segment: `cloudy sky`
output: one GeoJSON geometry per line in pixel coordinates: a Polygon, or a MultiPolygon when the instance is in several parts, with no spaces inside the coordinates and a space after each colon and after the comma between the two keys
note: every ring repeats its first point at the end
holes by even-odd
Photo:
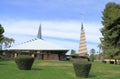
{"type": "Polygon", "coordinates": [[[80,33],[81,23],[83,23],[86,35],[86,39],[87,43],[88,51],[93,48],[97,50],[95,51],[99,51],[97,47],[100,42],[99,38],[102,36],[99,30],[102,26],[101,22],[102,20],[102,12],[105,7],[105,4],[109,2],[113,2],[120,3],[120,1],[118,0],[1,0],[0,3],[1,3],[0,12],[0,25],[1,23],[5,30],[5,31],[4,35],[8,37],[16,39],[15,40],[15,44],[19,44],[26,41],[31,39],[36,38],[38,30],[40,23],[42,26],[42,38],[45,40],[52,42],[66,48],[71,49],[77,50],[75,51],[78,52],[79,43],[80,37],[80,33]]]}

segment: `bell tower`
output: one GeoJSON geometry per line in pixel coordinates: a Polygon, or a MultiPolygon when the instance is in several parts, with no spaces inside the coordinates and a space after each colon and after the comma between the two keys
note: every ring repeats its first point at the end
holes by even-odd
{"type": "Polygon", "coordinates": [[[78,55],[81,56],[88,56],[87,52],[87,48],[85,35],[83,24],[81,24],[81,28],[80,39],[79,48],[78,55]]]}

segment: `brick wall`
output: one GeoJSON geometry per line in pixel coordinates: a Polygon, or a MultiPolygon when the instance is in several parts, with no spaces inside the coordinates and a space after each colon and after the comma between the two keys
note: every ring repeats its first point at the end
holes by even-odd
{"type": "Polygon", "coordinates": [[[46,60],[59,60],[59,58],[58,54],[45,54],[43,59],[46,60]]]}

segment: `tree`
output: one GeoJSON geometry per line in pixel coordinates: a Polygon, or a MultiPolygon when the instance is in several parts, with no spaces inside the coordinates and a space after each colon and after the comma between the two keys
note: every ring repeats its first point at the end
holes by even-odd
{"type": "Polygon", "coordinates": [[[98,58],[100,61],[101,55],[102,51],[101,53],[102,49],[102,44],[100,44],[97,46],[99,49],[98,54],[98,58]]]}
{"type": "Polygon", "coordinates": [[[71,55],[77,54],[76,53],[76,51],[72,49],[71,51],[71,55]]]}
{"type": "Polygon", "coordinates": [[[8,48],[6,47],[11,47],[11,44],[15,42],[16,41],[12,38],[5,37],[3,34],[4,33],[4,29],[0,23],[0,49],[1,51],[3,47],[8,48]]]}
{"type": "Polygon", "coordinates": [[[5,48],[10,47],[11,47],[12,43],[14,43],[16,41],[12,38],[4,37],[3,41],[4,45],[5,48]]]}
{"type": "Polygon", "coordinates": [[[71,52],[71,56],[78,56],[78,55],[75,50],[72,49],[71,52]]]}
{"type": "Polygon", "coordinates": [[[2,40],[4,36],[3,37],[4,29],[0,23],[0,42],[2,40]]]}
{"type": "Polygon", "coordinates": [[[2,41],[4,37],[3,35],[4,31],[4,29],[0,23],[0,50],[2,50],[2,47],[3,41],[2,41]]]}
{"type": "Polygon", "coordinates": [[[103,53],[111,58],[112,58],[116,55],[117,55],[119,51],[120,53],[120,4],[112,3],[114,2],[108,2],[110,3],[106,4],[105,9],[104,9],[102,18],[102,20],[103,18],[102,23],[104,27],[102,29],[101,27],[101,32],[103,36],[103,38],[101,38],[102,48],[103,53]]]}
{"type": "Polygon", "coordinates": [[[92,48],[90,51],[90,59],[93,63],[95,59],[95,49],[92,48]]]}
{"type": "Polygon", "coordinates": [[[99,48],[99,52],[97,53],[101,53],[102,48],[102,44],[99,44],[97,47],[99,48]]]}
{"type": "Polygon", "coordinates": [[[120,64],[120,55],[118,56],[113,57],[118,60],[118,64],[120,64]]]}

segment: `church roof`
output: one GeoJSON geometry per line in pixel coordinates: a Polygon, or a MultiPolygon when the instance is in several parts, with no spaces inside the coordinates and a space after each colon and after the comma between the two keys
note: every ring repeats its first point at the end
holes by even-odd
{"type": "Polygon", "coordinates": [[[8,50],[48,50],[61,51],[68,51],[68,49],[67,49],[55,44],[42,39],[41,28],[41,24],[38,31],[38,33],[37,38],[30,40],[26,42],[22,43],[18,45],[13,46],[9,48],[6,49],[8,50]]]}
{"type": "Polygon", "coordinates": [[[63,51],[68,51],[68,49],[64,48],[50,42],[37,38],[30,40],[22,44],[16,45],[12,47],[8,48],[8,50],[55,50],[58,51],[56,50],[63,51]]]}

